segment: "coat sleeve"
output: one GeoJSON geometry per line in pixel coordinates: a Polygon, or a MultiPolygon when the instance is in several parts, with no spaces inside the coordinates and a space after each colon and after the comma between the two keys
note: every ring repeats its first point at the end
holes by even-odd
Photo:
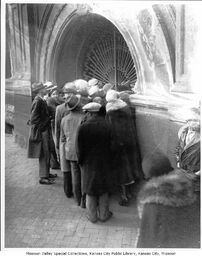
{"type": "Polygon", "coordinates": [[[80,125],[77,130],[76,139],[76,144],[75,142],[76,147],[76,151],[78,160],[78,162],[81,166],[83,163],[84,153],[85,149],[84,151],[83,140],[82,136],[83,132],[83,127],[84,126],[80,125]]]}
{"type": "Polygon", "coordinates": [[[56,143],[56,148],[59,149],[60,134],[61,122],[61,115],[58,107],[56,108],[55,121],[55,127],[56,143]]]}
{"type": "Polygon", "coordinates": [[[43,119],[41,115],[43,108],[43,102],[39,101],[41,100],[36,100],[35,102],[34,100],[31,111],[31,115],[30,122],[31,120],[31,125],[36,125],[39,130],[41,131],[45,130],[45,128],[49,125],[50,121],[48,113],[43,119]]]}
{"type": "Polygon", "coordinates": [[[39,126],[41,121],[40,114],[41,109],[41,105],[40,101],[34,101],[32,107],[31,111],[31,115],[30,122],[31,120],[31,125],[34,125],[39,126]]]}
{"type": "Polygon", "coordinates": [[[64,131],[64,119],[62,119],[60,127],[60,134],[61,142],[66,142],[66,137],[64,131]]]}

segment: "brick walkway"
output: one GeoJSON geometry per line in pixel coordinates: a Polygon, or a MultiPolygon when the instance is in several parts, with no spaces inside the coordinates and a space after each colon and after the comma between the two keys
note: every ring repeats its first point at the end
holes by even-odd
{"type": "Polygon", "coordinates": [[[63,191],[61,170],[57,170],[58,177],[55,184],[48,186],[38,184],[38,159],[27,159],[26,154],[26,150],[21,148],[15,143],[12,135],[6,135],[5,188],[5,248],[13,248],[75,248],[79,247],[88,248],[134,247],[135,242],[137,235],[137,230],[139,223],[135,202],[132,202],[130,207],[122,207],[118,205],[115,195],[111,200],[110,207],[113,212],[113,216],[107,223],[99,223],[93,224],[87,221],[86,216],[86,211],[75,205],[74,200],[66,198],[63,191]]]}

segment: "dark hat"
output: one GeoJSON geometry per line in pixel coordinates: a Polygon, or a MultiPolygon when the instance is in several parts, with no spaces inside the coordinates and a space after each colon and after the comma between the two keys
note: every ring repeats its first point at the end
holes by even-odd
{"type": "Polygon", "coordinates": [[[78,106],[80,102],[80,98],[73,94],[67,99],[67,100],[65,104],[69,110],[73,110],[74,109],[78,106]]]}
{"type": "Polygon", "coordinates": [[[88,97],[84,96],[81,95],[80,98],[80,103],[81,107],[82,107],[87,104],[91,101],[88,97]]]}
{"type": "Polygon", "coordinates": [[[166,174],[173,170],[173,169],[169,160],[162,152],[156,152],[151,155],[147,157],[144,158],[142,163],[142,167],[145,177],[145,178],[149,178],[166,174]]]}
{"type": "Polygon", "coordinates": [[[123,91],[119,93],[119,95],[120,99],[126,102],[126,103],[130,102],[130,96],[127,92],[123,91]]]}
{"type": "Polygon", "coordinates": [[[94,98],[93,101],[94,102],[98,103],[102,105],[103,101],[104,100],[100,97],[98,96],[94,98]]]}
{"type": "Polygon", "coordinates": [[[47,88],[43,85],[44,84],[40,82],[38,83],[33,83],[32,86],[32,92],[37,93],[42,89],[43,89],[47,88]]]}
{"type": "Polygon", "coordinates": [[[83,110],[90,112],[98,112],[100,110],[101,106],[101,104],[95,102],[91,102],[87,104],[83,107],[83,110]]]}

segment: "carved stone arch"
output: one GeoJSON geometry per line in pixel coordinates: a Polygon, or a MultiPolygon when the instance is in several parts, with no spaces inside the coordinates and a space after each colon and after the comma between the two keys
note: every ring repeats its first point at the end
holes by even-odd
{"type": "MultiPolygon", "coordinates": [[[[123,14],[121,18],[122,20],[118,19],[114,12],[107,10],[99,10],[99,8],[94,8],[93,5],[87,4],[83,5],[79,4],[78,5],[70,4],[59,5],[55,5],[47,19],[46,31],[43,37],[42,43],[40,44],[41,48],[40,60],[38,63],[40,80],[52,80],[56,82],[56,68],[61,45],[68,31],[73,31],[73,27],[82,16],[87,15],[99,15],[104,19],[106,19],[112,23],[118,30],[123,37],[128,47],[137,71],[137,77],[138,75],[137,83],[138,87],[142,93],[147,93],[147,90],[151,84],[155,85],[159,70],[159,69],[155,69],[151,66],[147,50],[149,46],[145,46],[141,38],[141,34],[138,25],[138,14],[127,16],[123,14]]],[[[169,91],[169,87],[172,79],[166,77],[173,76],[173,65],[168,64],[173,60],[173,55],[169,55],[166,60],[163,69],[160,67],[160,76],[164,78],[164,73],[167,80],[166,90],[169,91]]],[[[168,29],[166,36],[164,32],[166,26],[162,26],[159,21],[159,30],[164,41],[168,42],[167,37],[173,37],[168,29]]],[[[168,48],[168,45],[163,44],[161,55],[165,52],[172,52],[173,48],[168,48]]],[[[158,11],[159,13],[156,17],[157,10],[152,8],[156,20],[160,20],[157,18],[161,15],[161,8],[159,7],[158,11]]],[[[157,44],[157,48],[162,46],[157,44]]],[[[81,50],[78,46],[78,52],[81,50]]],[[[159,59],[159,56],[154,56],[159,59]]],[[[166,12],[164,9],[162,13],[166,12]]]]}
{"type": "MultiPolygon", "coordinates": [[[[40,80],[51,80],[56,81],[55,69],[55,65],[57,65],[57,59],[61,44],[62,40],[64,39],[65,33],[67,33],[74,21],[83,15],[92,14],[96,14],[91,8],[90,6],[86,5],[85,6],[81,5],[60,5],[60,8],[57,7],[57,11],[54,11],[54,19],[48,20],[47,25],[49,32],[44,35],[42,46],[40,61],[39,65],[40,75],[40,80]]],[[[122,35],[126,42],[129,49],[135,65],[137,71],[138,81],[139,84],[142,85],[144,81],[144,69],[140,60],[138,51],[135,44],[134,40],[130,32],[125,25],[119,23],[115,18],[113,20],[113,15],[108,16],[103,14],[103,16],[99,13],[102,17],[110,21],[119,31],[122,35]]]]}
{"type": "Polygon", "coordinates": [[[175,55],[176,35],[176,10],[174,5],[165,5],[154,4],[153,7],[155,13],[162,28],[162,30],[164,34],[167,45],[169,51],[171,63],[173,78],[173,82],[177,81],[176,80],[175,75],[175,55]]]}

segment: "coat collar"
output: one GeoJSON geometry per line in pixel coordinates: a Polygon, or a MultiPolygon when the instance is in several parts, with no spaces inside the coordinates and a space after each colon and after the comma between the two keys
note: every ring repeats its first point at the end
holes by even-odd
{"type": "Polygon", "coordinates": [[[189,205],[195,202],[196,196],[193,189],[192,182],[194,175],[187,175],[180,169],[176,169],[168,174],[157,177],[155,177],[150,180],[145,184],[140,192],[139,197],[139,213],[141,217],[141,215],[144,204],[149,203],[161,204],[167,206],[180,207],[184,206],[189,205]]]}
{"type": "Polygon", "coordinates": [[[119,99],[112,101],[108,103],[107,102],[106,108],[107,113],[108,111],[112,111],[120,109],[126,107],[127,105],[125,102],[120,99],[119,99]]]}

